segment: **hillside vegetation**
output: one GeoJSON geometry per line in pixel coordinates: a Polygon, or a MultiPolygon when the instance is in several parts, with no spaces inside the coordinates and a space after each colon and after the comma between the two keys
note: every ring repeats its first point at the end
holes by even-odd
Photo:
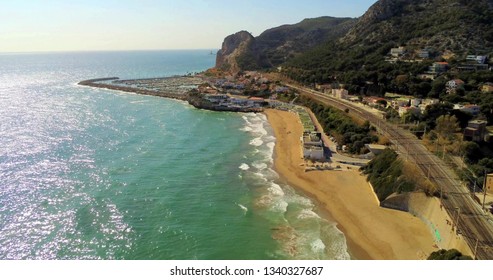
{"type": "Polygon", "coordinates": [[[279,26],[265,31],[256,38],[246,31],[241,31],[226,37],[219,52],[218,51],[216,62],[216,68],[228,71],[236,72],[242,70],[255,70],[268,68],[277,66],[299,55],[312,48],[329,41],[336,40],[346,34],[355,23],[357,19],[347,18],[319,17],[320,18],[306,19],[296,24],[279,26]]]}
{"type": "Polygon", "coordinates": [[[468,1],[462,0],[381,0],[376,3],[364,14],[347,34],[338,40],[332,40],[288,61],[286,74],[292,78],[305,83],[317,83],[330,82],[335,80],[353,86],[353,92],[365,87],[375,93],[398,90],[398,86],[395,80],[398,75],[408,75],[413,78],[427,70],[434,60],[442,60],[444,52],[453,54],[452,61],[463,59],[469,54],[493,55],[493,0],[468,1]],[[409,54],[422,49],[430,50],[431,59],[427,61],[413,63],[399,62],[392,64],[384,60],[392,49],[403,45],[409,54]]]}

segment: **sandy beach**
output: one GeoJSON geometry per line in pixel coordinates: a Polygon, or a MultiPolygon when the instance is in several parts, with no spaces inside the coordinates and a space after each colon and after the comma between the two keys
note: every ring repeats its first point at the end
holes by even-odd
{"type": "Polygon", "coordinates": [[[340,230],[345,234],[352,259],[391,260],[404,260],[425,259],[432,252],[437,250],[432,234],[423,222],[410,214],[379,207],[378,201],[366,180],[357,170],[339,171],[315,171],[305,172],[301,152],[300,137],[302,133],[302,127],[298,118],[294,113],[276,110],[266,110],[265,112],[277,139],[275,149],[275,169],[287,183],[311,196],[319,202],[322,212],[326,212],[331,220],[336,221],[340,230]]]}

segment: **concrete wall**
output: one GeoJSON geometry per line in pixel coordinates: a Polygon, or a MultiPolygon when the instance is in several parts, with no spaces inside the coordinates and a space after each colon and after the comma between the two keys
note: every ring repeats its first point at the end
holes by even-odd
{"type": "Polygon", "coordinates": [[[435,239],[435,241],[439,248],[437,249],[457,249],[462,253],[470,256],[474,258],[472,251],[462,236],[456,234],[453,228],[453,221],[445,209],[441,207],[441,204],[439,199],[435,197],[428,197],[423,193],[410,193],[408,202],[409,212],[423,221],[429,228],[435,239]]]}

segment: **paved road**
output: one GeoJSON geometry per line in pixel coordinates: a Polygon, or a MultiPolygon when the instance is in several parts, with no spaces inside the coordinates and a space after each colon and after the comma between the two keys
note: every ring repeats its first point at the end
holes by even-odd
{"type": "Polygon", "coordinates": [[[458,233],[462,235],[475,255],[477,259],[482,259],[493,260],[493,224],[488,215],[484,213],[479,204],[473,200],[470,191],[464,186],[460,182],[452,170],[445,165],[443,161],[427,150],[415,136],[409,132],[392,125],[375,115],[355,105],[348,101],[334,98],[316,91],[304,88],[294,85],[287,85],[298,90],[301,94],[323,103],[337,108],[343,110],[349,109],[351,114],[363,119],[370,121],[381,133],[389,138],[395,146],[397,152],[407,160],[414,162],[421,172],[420,176],[426,177],[438,186],[442,195],[442,204],[449,214],[458,233]]]}

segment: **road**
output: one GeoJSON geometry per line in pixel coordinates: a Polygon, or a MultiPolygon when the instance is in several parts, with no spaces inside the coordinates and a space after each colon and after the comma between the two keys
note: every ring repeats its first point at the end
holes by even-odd
{"type": "Polygon", "coordinates": [[[324,104],[343,110],[349,109],[350,114],[362,119],[370,121],[378,130],[382,134],[389,138],[394,145],[397,152],[407,160],[413,162],[418,167],[422,174],[423,178],[427,178],[439,188],[442,204],[452,219],[454,227],[457,233],[462,235],[471,249],[477,259],[486,260],[493,260],[493,224],[489,217],[481,208],[479,204],[472,199],[472,195],[466,186],[462,185],[453,171],[439,158],[427,150],[415,136],[409,132],[388,123],[381,118],[363,109],[348,101],[335,98],[310,89],[300,87],[289,83],[288,86],[297,90],[303,95],[311,98],[324,104]]]}

